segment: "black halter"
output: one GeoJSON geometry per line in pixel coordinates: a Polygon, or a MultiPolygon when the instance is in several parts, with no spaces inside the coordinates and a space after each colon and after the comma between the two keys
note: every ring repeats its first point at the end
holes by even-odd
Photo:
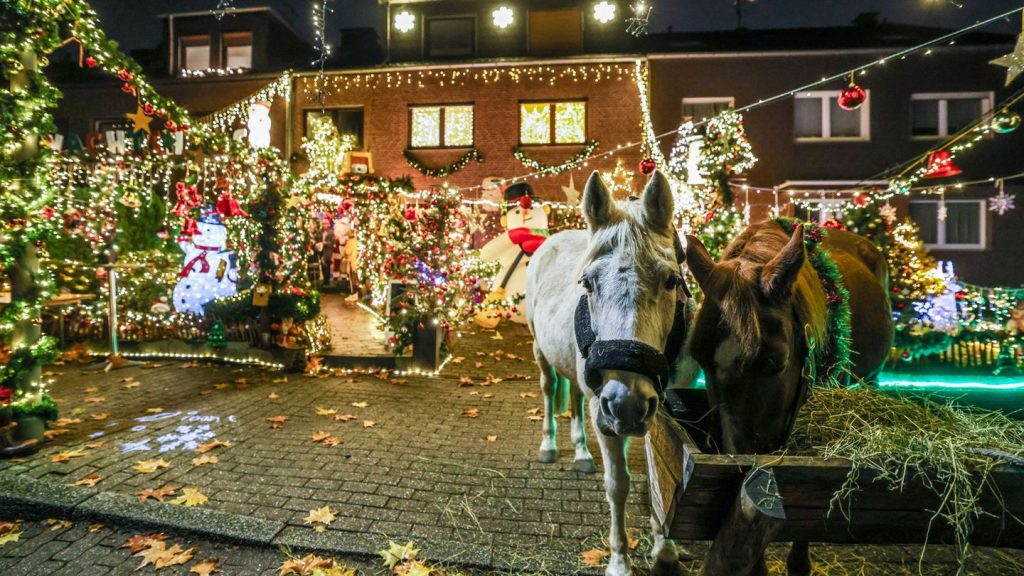
{"type": "MultiPolygon", "coordinates": [[[[676,301],[673,322],[663,351],[637,340],[599,340],[593,329],[589,310],[588,293],[581,296],[575,311],[575,330],[576,342],[581,355],[585,360],[585,384],[596,393],[602,386],[600,371],[610,369],[624,370],[644,375],[655,383],[659,397],[663,397],[675,368],[676,362],[685,342],[690,318],[687,300],[690,294],[683,283],[682,291],[676,301]]],[[[681,264],[686,258],[677,234],[673,230],[673,235],[677,262],[681,264]]]]}

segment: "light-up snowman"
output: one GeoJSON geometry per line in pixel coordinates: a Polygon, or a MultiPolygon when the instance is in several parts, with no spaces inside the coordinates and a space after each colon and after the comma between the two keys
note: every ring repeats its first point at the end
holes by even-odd
{"type": "Polygon", "coordinates": [[[269,102],[263,101],[258,101],[251,106],[246,126],[248,133],[248,140],[250,145],[255,148],[266,148],[270,146],[271,132],[272,121],[270,115],[271,108],[269,102]]]}
{"type": "Polygon", "coordinates": [[[500,264],[500,269],[493,282],[488,299],[491,303],[503,300],[507,302],[519,300],[519,304],[513,308],[487,307],[474,318],[477,324],[485,328],[494,328],[503,316],[519,323],[526,323],[524,302],[526,283],[526,270],[530,257],[548,237],[547,207],[534,206],[533,189],[526,183],[516,183],[505,189],[504,199],[507,210],[501,219],[504,231],[481,248],[480,255],[483,260],[497,260],[500,264]]]}
{"type": "Polygon", "coordinates": [[[204,314],[204,305],[215,299],[235,295],[237,287],[238,273],[233,253],[226,248],[227,240],[227,230],[215,212],[206,212],[198,222],[199,233],[186,240],[179,240],[179,246],[185,254],[183,267],[179,274],[179,280],[173,292],[173,302],[175,310],[180,313],[204,314]]]}

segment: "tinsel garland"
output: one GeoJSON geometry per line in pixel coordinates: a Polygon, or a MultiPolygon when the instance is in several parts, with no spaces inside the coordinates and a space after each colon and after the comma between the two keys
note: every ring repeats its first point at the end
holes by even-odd
{"type": "Polygon", "coordinates": [[[590,140],[585,143],[584,148],[570,159],[556,165],[549,165],[541,163],[526,155],[521,145],[513,148],[513,154],[516,159],[529,168],[540,172],[546,175],[555,175],[572,168],[591,156],[599,144],[598,140],[590,140]]]}
{"type": "Polygon", "coordinates": [[[851,366],[850,353],[851,325],[851,316],[849,304],[849,293],[844,284],[838,267],[834,260],[820,245],[829,231],[825,228],[793,218],[780,217],[775,220],[787,234],[792,234],[796,227],[803,224],[804,228],[804,242],[807,252],[808,260],[817,274],[825,292],[828,314],[826,330],[828,341],[827,346],[818,346],[815,352],[815,360],[819,367],[825,367],[818,374],[816,383],[826,385],[836,385],[844,382],[851,366]]]}
{"type": "Polygon", "coordinates": [[[409,165],[418,171],[427,176],[435,178],[442,178],[457,172],[463,168],[472,160],[476,160],[477,164],[484,162],[484,156],[476,148],[472,148],[449,165],[443,167],[433,168],[425,166],[414,154],[412,150],[408,149],[404,150],[403,154],[409,165]]]}

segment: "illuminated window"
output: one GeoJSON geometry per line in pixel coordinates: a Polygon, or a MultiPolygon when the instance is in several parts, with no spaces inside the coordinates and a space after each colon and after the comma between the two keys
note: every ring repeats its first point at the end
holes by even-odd
{"type": "Polygon", "coordinates": [[[410,148],[469,147],[473,145],[474,120],[473,105],[432,105],[410,107],[410,148]]]}
{"type": "Polygon", "coordinates": [[[210,40],[209,36],[188,36],[180,38],[181,51],[180,49],[182,68],[188,70],[206,70],[211,68],[210,40]]]}
{"type": "Polygon", "coordinates": [[[568,101],[566,102],[520,102],[520,144],[581,144],[586,142],[586,101],[568,101]]]}
{"type": "Polygon", "coordinates": [[[364,112],[363,108],[350,107],[321,110],[317,109],[305,111],[305,138],[311,138],[315,119],[325,116],[330,117],[338,130],[339,134],[351,136],[355,140],[354,149],[360,151],[364,149],[364,112]]]}
{"type": "Polygon", "coordinates": [[[222,43],[224,47],[223,63],[224,67],[234,69],[242,68],[247,69],[252,69],[252,34],[248,32],[242,32],[240,33],[225,33],[222,38],[222,43]]]}

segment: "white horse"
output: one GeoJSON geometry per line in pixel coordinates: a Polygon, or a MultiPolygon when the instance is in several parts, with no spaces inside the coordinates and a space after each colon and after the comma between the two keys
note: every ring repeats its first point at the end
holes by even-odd
{"type": "MultiPolygon", "coordinates": [[[[685,337],[685,297],[681,277],[682,250],[672,223],[673,197],[665,176],[655,172],[641,197],[616,204],[596,171],[586,184],[582,206],[589,230],[559,232],[544,243],[533,256],[527,274],[527,321],[534,338],[534,351],[544,395],[543,435],[539,453],[540,462],[553,462],[557,459],[555,414],[563,411],[567,394],[571,401],[571,436],[575,451],[575,469],[585,472],[595,472],[594,460],[587,448],[582,399],[587,398],[604,461],[606,492],[611,514],[610,555],[606,576],[623,576],[630,573],[625,524],[625,510],[630,478],[626,457],[629,436],[644,437],[668,377],[668,371],[685,337]]],[[[655,573],[679,573],[678,552],[674,542],[666,539],[653,518],[655,573]]]]}

